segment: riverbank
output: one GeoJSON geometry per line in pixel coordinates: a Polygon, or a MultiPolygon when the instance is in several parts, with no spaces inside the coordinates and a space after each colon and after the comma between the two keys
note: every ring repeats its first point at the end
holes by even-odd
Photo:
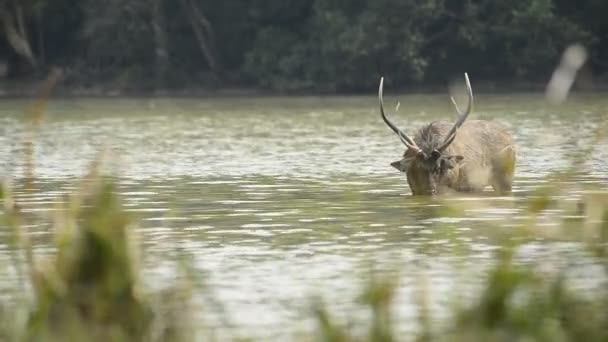
{"type": "MultiPolygon", "coordinates": [[[[230,85],[172,88],[153,88],[148,85],[117,86],[113,84],[97,84],[93,86],[88,86],[72,82],[64,82],[57,85],[54,91],[54,96],[67,98],[78,97],[198,97],[202,98],[221,97],[250,97],[301,96],[347,96],[376,95],[377,88],[371,87],[366,91],[295,90],[280,90],[251,86],[230,85]]],[[[496,81],[472,80],[474,93],[501,94],[529,92],[530,93],[541,93],[545,91],[546,82],[527,82],[508,80],[496,81]]],[[[36,96],[43,78],[38,79],[18,80],[6,80],[0,81],[0,98],[27,98],[36,96]]],[[[406,94],[445,94],[448,90],[448,82],[444,84],[422,84],[402,86],[391,86],[391,92],[406,94]]],[[[576,82],[572,90],[575,93],[585,93],[608,92],[608,78],[591,79],[587,77],[583,77],[576,82]]]]}

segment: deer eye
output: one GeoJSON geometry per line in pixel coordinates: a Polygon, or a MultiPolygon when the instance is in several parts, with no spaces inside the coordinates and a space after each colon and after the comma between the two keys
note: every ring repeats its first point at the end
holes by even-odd
{"type": "Polygon", "coordinates": [[[440,167],[443,172],[448,171],[448,170],[453,168],[453,166],[448,160],[444,159],[442,159],[440,163],[440,167]]]}

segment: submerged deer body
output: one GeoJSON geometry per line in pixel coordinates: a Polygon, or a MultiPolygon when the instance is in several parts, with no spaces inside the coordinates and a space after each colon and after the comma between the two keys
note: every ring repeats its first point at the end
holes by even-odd
{"type": "Polygon", "coordinates": [[[462,113],[453,98],[451,98],[459,117],[454,124],[443,121],[435,121],[419,129],[412,139],[387,118],[383,104],[383,77],[380,82],[379,91],[380,112],[385,123],[396,133],[407,148],[402,159],[390,164],[407,175],[407,180],[413,195],[431,195],[445,192],[449,190],[464,192],[479,192],[489,185],[499,194],[510,193],[512,186],[516,155],[513,139],[506,127],[493,121],[477,120],[466,121],[472,107],[473,95],[468,77],[465,72],[465,77],[469,100],[466,110],[462,113]]]}

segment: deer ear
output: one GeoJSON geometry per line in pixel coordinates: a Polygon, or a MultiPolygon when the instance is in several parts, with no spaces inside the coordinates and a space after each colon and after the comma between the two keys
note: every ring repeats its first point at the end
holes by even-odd
{"type": "Polygon", "coordinates": [[[405,167],[402,165],[401,160],[399,160],[391,163],[390,165],[401,172],[405,172],[405,167]]]}
{"type": "Polygon", "coordinates": [[[406,172],[410,164],[411,160],[407,158],[403,158],[403,159],[393,162],[390,165],[401,172],[406,172]]]}
{"type": "Polygon", "coordinates": [[[450,157],[453,158],[453,159],[456,163],[461,164],[463,162],[464,158],[465,157],[461,155],[458,155],[450,157]]]}

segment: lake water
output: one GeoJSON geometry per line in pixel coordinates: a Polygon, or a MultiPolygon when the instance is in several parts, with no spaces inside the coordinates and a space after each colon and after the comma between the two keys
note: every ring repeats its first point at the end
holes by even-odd
{"type": "MultiPolygon", "coordinates": [[[[25,210],[33,213],[43,221],[60,195],[70,191],[101,149],[110,151],[109,170],[117,176],[125,206],[138,220],[144,254],[144,276],[150,287],[162,287],[179,273],[174,262],[183,253],[190,255],[217,303],[209,307],[207,294],[197,294],[197,299],[206,309],[205,321],[212,326],[230,322],[242,335],[279,340],[298,331],[314,328],[309,312],[310,297],[322,295],[330,308],[341,315],[359,315],[353,303],[372,267],[378,272],[394,274],[402,280],[395,305],[400,330],[411,329],[417,315],[415,292],[418,275],[427,275],[435,316],[441,318],[452,294],[461,286],[471,285],[492,259],[497,234],[514,229],[527,220],[527,201],[537,187],[548,184],[548,176],[569,166],[574,155],[591,146],[588,161],[577,166],[574,178],[560,185],[565,203],[577,201],[588,189],[608,189],[608,141],[594,138],[597,127],[608,118],[608,98],[603,94],[579,95],[560,106],[547,106],[541,94],[477,95],[473,118],[497,119],[511,127],[519,148],[513,196],[465,195],[430,201],[411,197],[405,177],[388,165],[403,154],[403,145],[380,119],[376,97],[287,97],[196,99],[65,99],[52,101],[36,139],[36,195],[21,191],[19,179],[23,173],[22,142],[27,128],[22,111],[28,103],[20,100],[0,100],[0,171],[3,177],[16,176],[16,195],[25,210]]],[[[455,118],[447,95],[398,96],[385,93],[386,105],[393,109],[398,98],[401,110],[391,116],[407,133],[432,120],[455,118]]],[[[539,243],[526,244],[522,259],[546,258],[571,263],[581,252],[571,246],[539,243]]],[[[37,251],[48,252],[52,235],[46,224],[30,227],[37,251]]],[[[6,234],[1,233],[0,258],[8,263],[6,234]]],[[[556,222],[542,219],[539,224],[551,229],[556,222]]],[[[583,277],[594,269],[580,268],[583,277]]],[[[12,277],[8,274],[1,279],[4,284],[12,277]]]]}

